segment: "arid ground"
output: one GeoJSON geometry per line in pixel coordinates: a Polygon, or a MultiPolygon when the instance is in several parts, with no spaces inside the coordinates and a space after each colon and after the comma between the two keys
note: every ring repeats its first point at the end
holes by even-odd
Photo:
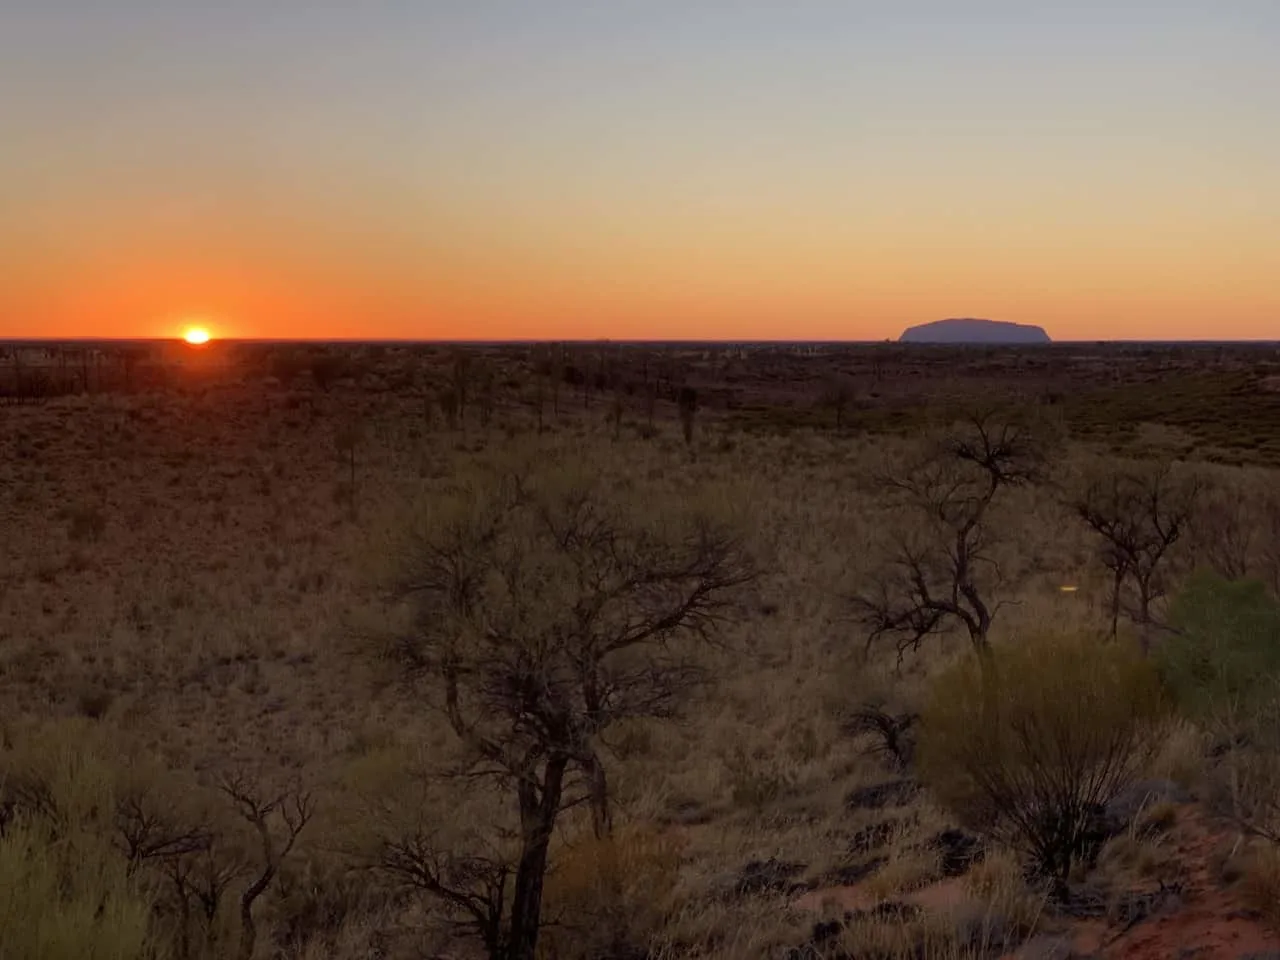
{"type": "MultiPolygon", "coordinates": [[[[574,483],[646,525],[696,512],[728,531],[744,575],[726,584],[707,620],[673,638],[699,681],[658,689],[576,744],[568,768],[589,779],[588,756],[604,770],[612,823],[602,832],[592,803],[565,801],[551,833],[537,953],[544,958],[1124,957],[1205,959],[1280,956],[1280,818],[1266,697],[1151,714],[1106,804],[1111,826],[1058,877],[1047,877],[1000,813],[956,803],[929,735],[940,683],[977,651],[1014,649],[1061,633],[1157,654],[1178,630],[1177,599],[1199,571],[1225,587],[1255,581],[1260,611],[1280,593],[1280,347],[1064,345],[1027,349],[806,345],[326,345],[229,343],[6,345],[0,364],[0,849],[0,957],[502,957],[511,944],[485,944],[484,909],[509,910],[523,842],[514,773],[477,768],[433,675],[457,667],[448,657],[407,662],[395,640],[407,627],[397,595],[418,532],[453,516],[442,506],[501,477],[574,483]],[[1035,436],[1038,470],[999,488],[983,509],[969,573],[954,579],[956,515],[914,480],[972,426],[1017,423],[1035,436]],[[912,597],[911,555],[930,587],[951,587],[962,612],[971,581],[991,618],[979,635],[947,606],[919,637],[880,602],[912,597]],[[1117,574],[1115,544],[1085,513],[1127,506],[1131,517],[1136,558],[1117,574]],[[1137,496],[1117,497],[1117,476],[1136,484],[1137,496]]],[[[574,591],[550,578],[465,621],[495,631],[553,622],[574,591]]]]}

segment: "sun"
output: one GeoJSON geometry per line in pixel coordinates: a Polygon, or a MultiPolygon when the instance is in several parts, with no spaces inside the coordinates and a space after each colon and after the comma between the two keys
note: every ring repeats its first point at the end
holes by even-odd
{"type": "Polygon", "coordinates": [[[206,328],[197,326],[192,326],[185,329],[183,334],[183,338],[187,344],[195,346],[203,345],[209,342],[210,338],[210,333],[206,328]]]}

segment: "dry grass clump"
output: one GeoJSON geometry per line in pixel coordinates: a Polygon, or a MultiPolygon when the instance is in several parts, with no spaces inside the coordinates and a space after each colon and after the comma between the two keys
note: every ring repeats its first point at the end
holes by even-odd
{"type": "Polygon", "coordinates": [[[50,960],[132,960],[165,955],[152,930],[155,889],[134,873],[109,836],[115,797],[114,773],[106,757],[104,740],[82,721],[43,727],[0,755],[0,931],[0,959],[46,958],[50,960]]]}
{"type": "Polygon", "coordinates": [[[1274,924],[1280,924],[1280,846],[1272,843],[1254,845],[1240,865],[1241,875],[1238,882],[1239,888],[1248,905],[1274,924]]]}
{"type": "Polygon", "coordinates": [[[674,900],[685,845],[677,834],[642,824],[625,824],[610,836],[598,838],[590,833],[566,842],[556,850],[544,894],[543,916],[548,924],[538,955],[563,960],[609,956],[640,955],[658,940],[675,905],[674,900]]]}

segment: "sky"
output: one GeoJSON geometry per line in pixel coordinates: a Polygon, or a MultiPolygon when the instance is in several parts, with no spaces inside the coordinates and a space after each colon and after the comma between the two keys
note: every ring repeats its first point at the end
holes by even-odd
{"type": "Polygon", "coordinates": [[[1280,4],[1273,0],[1004,0],[777,0],[536,0],[222,0],[0,0],[0,336],[173,336],[195,321],[226,337],[848,339],[895,338],[904,326],[957,315],[1041,324],[1057,339],[1280,339],[1280,4]]]}

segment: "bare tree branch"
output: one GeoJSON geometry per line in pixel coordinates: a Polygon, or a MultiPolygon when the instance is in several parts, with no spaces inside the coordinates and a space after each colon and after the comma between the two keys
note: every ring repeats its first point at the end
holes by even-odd
{"type": "Polygon", "coordinates": [[[992,505],[1004,490],[1039,481],[1043,477],[1046,454],[1028,426],[1015,421],[1000,422],[991,414],[971,417],[957,431],[942,439],[922,461],[906,472],[882,478],[886,487],[904,496],[907,504],[929,527],[919,542],[901,535],[870,584],[851,597],[854,612],[867,631],[867,648],[886,636],[895,642],[899,657],[919,647],[927,638],[962,625],[976,649],[985,649],[990,626],[1003,603],[990,594],[1002,579],[1002,572],[990,552],[989,516],[992,505]]]}
{"type": "Polygon", "coordinates": [[[389,599],[414,605],[413,626],[394,643],[394,654],[443,714],[465,748],[466,758],[453,774],[494,779],[514,791],[520,822],[519,854],[506,913],[494,913],[493,897],[508,869],[497,861],[450,857],[415,838],[394,838],[384,850],[383,867],[443,901],[504,960],[528,960],[535,948],[550,835],[559,815],[569,807],[588,803],[598,834],[610,830],[609,783],[601,748],[603,733],[625,718],[674,716],[689,692],[709,679],[698,654],[731,616],[735,591],[754,580],[755,571],[738,539],[723,528],[697,519],[673,531],[631,514],[590,484],[561,484],[508,475],[486,489],[462,490],[451,511],[414,544],[389,599]]]}

